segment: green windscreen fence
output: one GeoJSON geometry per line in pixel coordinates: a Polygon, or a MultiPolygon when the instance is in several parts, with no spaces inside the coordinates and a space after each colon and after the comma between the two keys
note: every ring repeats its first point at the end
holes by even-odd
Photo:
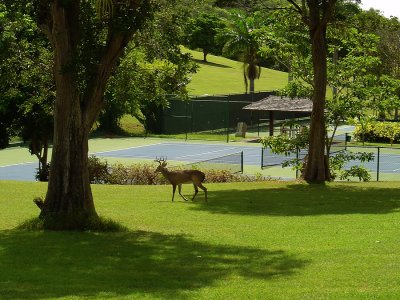
{"type": "MultiPolygon", "coordinates": [[[[274,92],[259,92],[259,93],[216,96],[216,95],[192,97],[188,100],[184,100],[172,97],[169,100],[169,107],[164,110],[163,119],[163,133],[171,135],[182,135],[188,139],[196,139],[233,140],[237,134],[240,123],[245,123],[246,131],[246,137],[256,137],[267,134],[269,125],[268,116],[268,112],[247,110],[242,109],[247,105],[265,98],[274,92]]],[[[302,116],[292,113],[286,112],[277,112],[275,115],[275,120],[280,120],[291,119],[302,116]]]]}

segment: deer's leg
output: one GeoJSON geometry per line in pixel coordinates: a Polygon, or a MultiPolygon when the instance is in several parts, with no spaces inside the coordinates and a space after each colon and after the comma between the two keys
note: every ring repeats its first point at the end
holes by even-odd
{"type": "Polygon", "coordinates": [[[207,188],[202,185],[202,183],[199,183],[198,187],[200,187],[205,193],[205,201],[207,202],[208,201],[207,198],[207,188]]]}
{"type": "Polygon", "coordinates": [[[179,184],[178,187],[178,191],[182,198],[186,201],[188,201],[188,199],[184,197],[181,193],[182,184],[179,184]]]}
{"type": "Polygon", "coordinates": [[[195,190],[195,194],[193,195],[192,200],[193,201],[198,192],[198,188],[196,184],[193,184],[195,190]]]}
{"type": "Polygon", "coordinates": [[[171,185],[173,186],[173,190],[172,201],[174,201],[174,197],[176,189],[176,185],[175,184],[171,185]]]}

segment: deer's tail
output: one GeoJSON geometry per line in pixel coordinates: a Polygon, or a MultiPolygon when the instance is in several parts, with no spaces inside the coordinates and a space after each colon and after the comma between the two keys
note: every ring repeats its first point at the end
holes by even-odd
{"type": "Polygon", "coordinates": [[[201,182],[204,182],[206,176],[205,175],[203,172],[201,172],[200,177],[201,182]]]}

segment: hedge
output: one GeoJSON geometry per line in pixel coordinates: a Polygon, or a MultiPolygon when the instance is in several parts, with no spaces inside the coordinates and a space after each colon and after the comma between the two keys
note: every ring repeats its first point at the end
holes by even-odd
{"type": "Polygon", "coordinates": [[[354,136],[356,140],[360,141],[371,142],[394,143],[400,143],[400,123],[396,122],[374,122],[368,124],[364,126],[364,131],[360,125],[356,126],[354,136]]]}

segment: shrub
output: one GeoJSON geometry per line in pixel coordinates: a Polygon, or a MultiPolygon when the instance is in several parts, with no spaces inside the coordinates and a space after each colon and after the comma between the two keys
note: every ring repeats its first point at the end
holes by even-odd
{"type": "MultiPolygon", "coordinates": [[[[107,183],[111,184],[130,185],[152,185],[169,184],[167,180],[159,173],[155,173],[156,164],[136,163],[128,166],[125,166],[121,164],[115,164],[110,167],[109,175],[107,183]]],[[[269,177],[265,178],[260,174],[253,176],[248,176],[230,172],[232,171],[221,169],[200,169],[204,172],[206,177],[205,181],[210,183],[219,182],[217,183],[226,182],[261,181],[272,179],[269,177]]],[[[186,167],[182,166],[180,167],[175,167],[174,170],[181,170],[186,167]]]]}
{"type": "Polygon", "coordinates": [[[111,166],[109,176],[109,180],[107,183],[113,184],[126,185],[147,185],[162,184],[167,182],[159,173],[155,173],[156,168],[154,164],[138,163],[127,166],[118,163],[111,166]]]}
{"type": "Polygon", "coordinates": [[[108,181],[109,173],[108,169],[108,165],[106,161],[102,161],[98,158],[93,155],[88,158],[88,160],[89,178],[91,183],[107,183],[108,181]]]}
{"type": "MultiPolygon", "coordinates": [[[[105,184],[128,185],[153,185],[168,184],[168,181],[159,173],[155,173],[156,164],[148,163],[135,163],[127,166],[120,163],[117,163],[110,165],[105,160],[103,161],[93,155],[89,157],[89,176],[91,184],[105,184]]],[[[253,176],[248,176],[230,172],[232,171],[221,169],[204,169],[203,171],[206,176],[206,182],[232,182],[257,181],[272,180],[269,177],[265,178],[260,174],[253,176]]],[[[41,178],[45,178],[37,170],[36,179],[40,174],[41,178]]],[[[45,176],[46,182],[48,179],[48,170],[47,168],[45,176]]],[[[184,168],[184,167],[175,167],[174,170],[180,170],[184,168]]]]}
{"type": "Polygon", "coordinates": [[[355,138],[360,141],[377,142],[383,142],[387,143],[390,142],[391,144],[400,142],[400,123],[394,122],[374,122],[366,125],[363,131],[361,126],[356,126],[356,129],[354,135],[355,138]]]}

